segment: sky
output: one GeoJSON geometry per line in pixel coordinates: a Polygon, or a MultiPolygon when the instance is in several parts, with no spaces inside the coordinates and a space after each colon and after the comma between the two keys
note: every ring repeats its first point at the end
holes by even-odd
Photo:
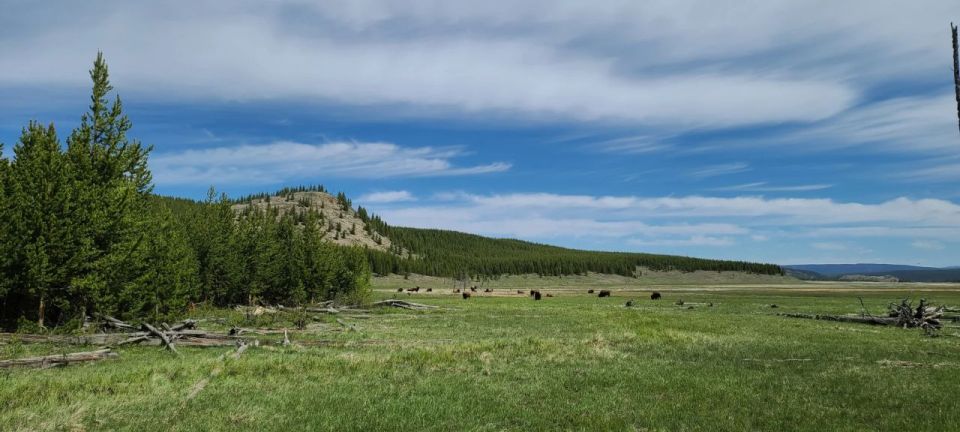
{"type": "Polygon", "coordinates": [[[960,20],[957,1],[714,1],[556,0],[467,1],[433,0],[94,2],[0,0],[0,137],[7,158],[27,121],[53,122],[65,138],[88,105],[89,69],[98,51],[104,52],[114,85],[134,125],[131,135],[155,147],[149,158],[157,194],[202,198],[210,186],[233,196],[317,182],[347,194],[394,225],[450,229],[586,249],[651,252],[788,264],[878,262],[939,266],[960,265],[960,140],[953,97],[949,22],[960,20]]]}

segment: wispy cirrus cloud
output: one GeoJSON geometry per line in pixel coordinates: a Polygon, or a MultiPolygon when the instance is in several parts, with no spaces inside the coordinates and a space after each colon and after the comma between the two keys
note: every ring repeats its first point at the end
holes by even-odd
{"type": "Polygon", "coordinates": [[[163,185],[206,183],[211,184],[271,184],[320,177],[377,178],[408,177],[457,176],[502,172],[510,169],[512,164],[501,162],[470,166],[455,166],[452,160],[465,154],[461,148],[403,147],[390,143],[335,142],[320,144],[310,144],[282,141],[263,145],[246,145],[190,150],[174,153],[160,153],[149,159],[156,183],[163,185]]]}
{"type": "Polygon", "coordinates": [[[833,184],[810,184],[804,185],[782,186],[771,185],[766,182],[754,182],[743,184],[716,188],[712,188],[713,191],[728,191],[751,192],[794,192],[817,191],[832,188],[833,184]]]}
{"type": "Polygon", "coordinates": [[[735,162],[733,163],[720,164],[699,168],[688,173],[692,178],[702,179],[739,173],[751,170],[749,164],[742,162],[735,162]]]}
{"type": "Polygon", "coordinates": [[[912,247],[917,249],[930,250],[936,251],[945,249],[945,245],[940,242],[936,241],[928,240],[916,240],[911,243],[912,247]]]}
{"type": "Polygon", "coordinates": [[[378,203],[376,204],[405,202],[416,201],[416,197],[408,191],[404,190],[398,191],[390,191],[374,192],[363,195],[356,199],[357,201],[363,203],[378,203]]]}

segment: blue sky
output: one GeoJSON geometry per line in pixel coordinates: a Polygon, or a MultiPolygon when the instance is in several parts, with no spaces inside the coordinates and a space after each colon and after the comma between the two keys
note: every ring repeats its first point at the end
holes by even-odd
{"type": "Polygon", "coordinates": [[[135,126],[133,135],[156,148],[150,158],[158,193],[199,198],[211,184],[232,195],[276,189],[285,185],[324,183],[399,225],[446,228],[581,248],[655,252],[784,263],[883,262],[944,266],[960,264],[960,140],[953,106],[949,22],[960,18],[955,1],[924,1],[921,6],[891,1],[549,1],[529,0],[470,2],[409,0],[177,2],[37,2],[0,0],[0,141],[12,148],[23,125],[31,119],[55,122],[64,137],[87,105],[88,69],[98,49],[105,53],[114,83],[135,126]]]}

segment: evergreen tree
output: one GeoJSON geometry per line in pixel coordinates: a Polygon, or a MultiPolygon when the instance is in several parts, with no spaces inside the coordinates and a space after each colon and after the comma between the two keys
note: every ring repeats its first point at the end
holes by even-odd
{"type": "Polygon", "coordinates": [[[150,205],[150,223],[144,237],[144,247],[136,250],[137,255],[130,261],[136,265],[135,273],[139,276],[125,284],[118,309],[119,315],[129,318],[146,317],[156,321],[172,316],[186,308],[187,304],[199,296],[198,267],[194,252],[187,243],[184,229],[177,224],[169,210],[157,202],[150,205]]]}
{"type": "Polygon", "coordinates": [[[74,197],[71,192],[68,166],[61,152],[60,143],[53,125],[45,127],[32,121],[23,131],[19,142],[14,148],[14,160],[8,169],[5,202],[9,203],[5,212],[5,258],[2,271],[6,283],[12,288],[6,306],[14,309],[3,312],[21,314],[43,326],[48,316],[59,321],[59,312],[70,304],[66,293],[72,273],[79,264],[76,258],[75,224],[70,219],[74,197]]]}
{"type": "Polygon", "coordinates": [[[151,190],[151,176],[147,168],[147,156],[151,148],[126,137],[132,124],[123,112],[119,95],[110,104],[107,97],[112,89],[106,64],[100,52],[90,73],[93,84],[89,111],[82,116],[80,125],[68,139],[67,152],[77,204],[72,215],[80,229],[79,237],[82,241],[80,260],[83,264],[71,280],[71,303],[82,314],[91,309],[106,311],[115,309],[120,287],[130,280],[140,276],[131,272],[131,257],[136,256],[143,244],[147,221],[146,214],[147,199],[151,190]]]}

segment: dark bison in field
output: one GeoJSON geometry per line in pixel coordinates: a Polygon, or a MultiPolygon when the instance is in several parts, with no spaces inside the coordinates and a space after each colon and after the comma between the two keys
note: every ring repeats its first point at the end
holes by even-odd
{"type": "Polygon", "coordinates": [[[592,294],[596,291],[593,289],[591,289],[587,291],[588,294],[592,294]]]}
{"type": "Polygon", "coordinates": [[[533,291],[531,291],[531,295],[533,296],[534,300],[541,300],[542,296],[540,292],[535,290],[533,291]]]}
{"type": "Polygon", "coordinates": [[[432,288],[428,288],[427,287],[426,292],[432,292],[432,288]]]}
{"type": "Polygon", "coordinates": [[[658,292],[654,292],[650,295],[650,299],[653,300],[658,300],[661,298],[661,294],[658,292]]]}
{"type": "Polygon", "coordinates": [[[399,288],[398,287],[397,292],[403,292],[403,288],[399,288]]]}
{"type": "Polygon", "coordinates": [[[608,290],[602,290],[598,292],[598,297],[602,298],[605,297],[609,297],[611,296],[611,292],[608,290]]]}
{"type": "Polygon", "coordinates": [[[465,291],[462,294],[462,298],[464,299],[468,299],[472,296],[471,295],[469,292],[465,291]]]}
{"type": "Polygon", "coordinates": [[[517,290],[517,294],[523,294],[525,293],[521,290],[517,290]]]}

